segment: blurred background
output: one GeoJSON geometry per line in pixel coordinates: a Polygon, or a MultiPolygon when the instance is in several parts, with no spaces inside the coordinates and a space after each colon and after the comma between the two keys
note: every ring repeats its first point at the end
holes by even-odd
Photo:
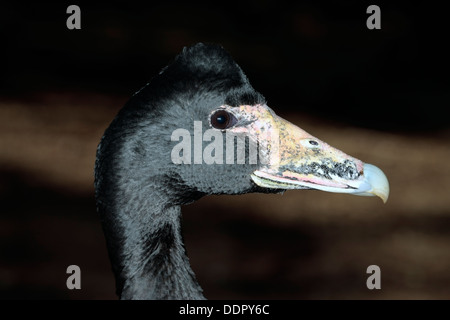
{"type": "Polygon", "coordinates": [[[2,45],[0,86],[0,299],[116,299],[114,281],[94,200],[93,169],[97,144],[107,126],[129,97],[168,64],[183,47],[199,42],[219,43],[227,49],[246,73],[254,87],[263,94],[276,112],[312,134],[347,153],[383,169],[390,181],[392,195],[385,206],[379,199],[311,191],[289,191],[282,195],[209,196],[183,208],[184,236],[192,267],[208,299],[450,299],[450,129],[447,111],[450,101],[448,71],[448,18],[441,7],[429,1],[418,7],[405,2],[334,1],[330,2],[228,1],[219,5],[212,2],[107,2],[96,4],[80,1],[82,30],[68,30],[66,9],[72,2],[39,2],[30,3],[1,3],[0,8],[0,37],[2,45]],[[381,30],[368,30],[366,9],[372,3],[381,7],[381,30]],[[68,290],[66,268],[73,263],[81,268],[81,290],[68,290]],[[373,263],[381,268],[381,290],[368,290],[366,268],[373,263]]]}

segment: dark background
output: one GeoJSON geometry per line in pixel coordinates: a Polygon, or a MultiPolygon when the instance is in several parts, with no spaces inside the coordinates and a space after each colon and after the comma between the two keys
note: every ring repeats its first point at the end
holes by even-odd
{"type": "Polygon", "coordinates": [[[0,79],[0,298],[114,299],[114,283],[93,198],[93,167],[96,146],[104,130],[126,100],[171,61],[184,46],[200,42],[219,43],[227,49],[246,73],[254,87],[263,94],[276,112],[313,134],[346,152],[382,168],[391,182],[391,197],[386,205],[372,198],[362,198],[311,191],[289,191],[283,197],[271,195],[250,195],[231,197],[208,197],[184,208],[185,239],[193,268],[208,298],[367,299],[450,298],[450,165],[449,118],[446,112],[450,103],[448,72],[448,24],[444,8],[432,2],[415,5],[406,3],[349,1],[283,3],[276,1],[138,3],[128,1],[99,3],[77,2],[81,9],[81,30],[67,30],[66,25],[68,2],[2,3],[0,7],[1,70],[0,79]],[[80,265],[82,272],[82,290],[70,291],[65,287],[66,269],[69,264],[80,265]],[[382,290],[371,291],[365,287],[366,267],[372,264],[380,265],[382,272],[382,290]],[[366,9],[372,3],[381,7],[381,30],[368,30],[366,9]]]}

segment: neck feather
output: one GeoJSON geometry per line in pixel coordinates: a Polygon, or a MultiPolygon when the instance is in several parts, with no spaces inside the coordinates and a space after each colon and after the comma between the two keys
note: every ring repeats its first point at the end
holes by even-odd
{"type": "Polygon", "coordinates": [[[196,280],[195,275],[190,266],[184,245],[181,230],[181,208],[177,205],[166,205],[159,196],[150,200],[140,201],[140,209],[133,206],[129,209],[124,205],[119,206],[122,212],[107,213],[103,215],[104,228],[110,256],[112,262],[117,284],[117,292],[121,299],[204,299],[201,288],[196,280]]]}

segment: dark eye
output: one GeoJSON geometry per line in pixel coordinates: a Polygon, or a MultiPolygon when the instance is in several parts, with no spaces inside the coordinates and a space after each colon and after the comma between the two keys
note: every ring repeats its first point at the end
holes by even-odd
{"type": "Polygon", "coordinates": [[[224,110],[218,110],[211,115],[211,124],[214,128],[219,129],[226,129],[231,127],[237,123],[237,119],[230,113],[224,110]]]}

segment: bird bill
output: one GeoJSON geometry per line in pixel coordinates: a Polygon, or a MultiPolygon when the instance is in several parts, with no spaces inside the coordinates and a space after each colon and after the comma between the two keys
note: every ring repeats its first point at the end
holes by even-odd
{"type": "MultiPolygon", "coordinates": [[[[379,196],[385,203],[389,195],[389,185],[388,180],[382,170],[377,167],[350,156],[313,136],[300,128],[276,115],[270,108],[264,105],[255,106],[241,106],[237,112],[243,117],[247,117],[249,121],[245,130],[252,133],[258,141],[259,148],[263,155],[262,167],[252,173],[251,178],[259,186],[267,188],[284,189],[314,189],[338,193],[345,193],[364,196],[379,196]]],[[[243,130],[241,126],[238,130],[243,130]]]]}

